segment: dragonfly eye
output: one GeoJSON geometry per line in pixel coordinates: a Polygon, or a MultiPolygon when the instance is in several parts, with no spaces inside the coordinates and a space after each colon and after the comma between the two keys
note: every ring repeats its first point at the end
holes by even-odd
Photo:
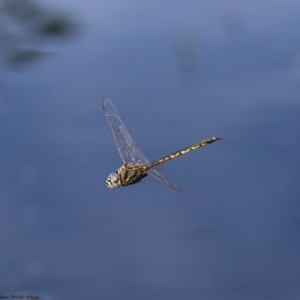
{"type": "Polygon", "coordinates": [[[115,173],[111,173],[108,177],[106,181],[106,184],[109,188],[114,189],[119,188],[121,185],[120,177],[115,173]]]}

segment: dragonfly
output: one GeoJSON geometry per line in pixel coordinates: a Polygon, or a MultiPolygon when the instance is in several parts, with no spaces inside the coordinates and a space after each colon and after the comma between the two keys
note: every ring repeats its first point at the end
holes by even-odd
{"type": "Polygon", "coordinates": [[[184,192],[167,180],[157,171],[157,167],[173,159],[210,144],[221,139],[220,137],[215,136],[204,139],[192,145],[178,151],[172,153],[152,162],[151,163],[136,145],[125,126],[115,106],[111,100],[104,97],[102,105],[103,110],[108,122],[118,151],[123,163],[121,167],[107,177],[106,182],[107,187],[114,189],[131,185],[138,183],[149,174],[158,180],[164,183],[170,187],[180,192],[184,192]]]}

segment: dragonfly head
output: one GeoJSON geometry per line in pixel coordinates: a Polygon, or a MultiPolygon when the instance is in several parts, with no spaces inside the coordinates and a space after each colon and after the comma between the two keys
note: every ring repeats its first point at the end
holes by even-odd
{"type": "Polygon", "coordinates": [[[107,187],[111,188],[112,189],[116,189],[120,187],[121,185],[121,181],[119,175],[116,173],[111,173],[106,180],[106,183],[107,187]]]}

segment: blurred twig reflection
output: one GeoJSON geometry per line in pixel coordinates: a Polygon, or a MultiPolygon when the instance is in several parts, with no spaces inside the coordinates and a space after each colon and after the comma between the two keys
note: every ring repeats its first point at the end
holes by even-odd
{"type": "Polygon", "coordinates": [[[8,66],[18,66],[28,62],[31,62],[39,58],[47,53],[41,49],[41,45],[48,40],[55,38],[64,38],[72,35],[75,31],[75,23],[67,16],[43,7],[39,5],[38,1],[34,0],[0,0],[0,52],[1,58],[8,66]]]}

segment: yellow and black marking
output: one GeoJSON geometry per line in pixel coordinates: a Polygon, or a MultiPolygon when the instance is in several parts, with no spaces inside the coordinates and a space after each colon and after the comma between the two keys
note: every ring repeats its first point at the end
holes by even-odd
{"type": "Polygon", "coordinates": [[[141,179],[142,179],[148,175],[147,172],[147,168],[141,166],[133,163],[127,163],[123,165],[122,165],[120,169],[116,171],[119,177],[122,186],[125,186],[137,183],[141,181],[141,179]]]}
{"type": "Polygon", "coordinates": [[[208,138],[194,144],[183,149],[175,152],[162,158],[147,165],[147,166],[149,169],[155,166],[166,162],[170,160],[198,149],[212,143],[221,139],[222,138],[216,137],[210,137],[212,138],[208,138]]]}

